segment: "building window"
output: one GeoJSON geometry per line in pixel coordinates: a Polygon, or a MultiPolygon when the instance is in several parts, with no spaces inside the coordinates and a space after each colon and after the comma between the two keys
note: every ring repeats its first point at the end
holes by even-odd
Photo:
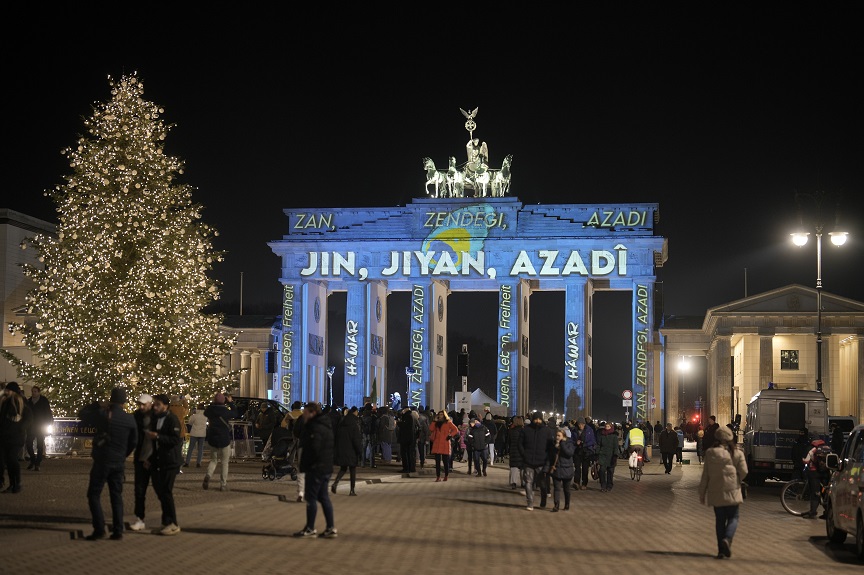
{"type": "Polygon", "coordinates": [[[781,366],[780,364],[781,370],[799,370],[799,350],[781,350],[780,354],[781,366]]]}

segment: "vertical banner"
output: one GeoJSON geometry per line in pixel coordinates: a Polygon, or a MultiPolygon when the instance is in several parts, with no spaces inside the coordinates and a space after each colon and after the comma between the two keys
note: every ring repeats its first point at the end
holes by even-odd
{"type": "Polygon", "coordinates": [[[419,284],[412,285],[411,310],[410,350],[408,367],[412,369],[414,373],[406,374],[407,382],[407,390],[406,405],[419,408],[425,405],[426,395],[423,383],[426,377],[424,369],[429,348],[427,322],[427,311],[428,303],[427,292],[431,291],[429,287],[419,284]]]}
{"type": "Polygon", "coordinates": [[[564,357],[564,395],[565,419],[578,419],[586,416],[585,373],[584,342],[585,282],[567,282],[565,292],[565,311],[563,341],[565,350],[564,357]]]}
{"type": "Polygon", "coordinates": [[[498,321],[498,350],[497,373],[497,401],[510,412],[513,398],[513,387],[518,379],[518,330],[517,291],[515,286],[511,284],[501,284],[499,288],[498,321]]]}
{"type": "Polygon", "coordinates": [[[282,401],[288,405],[297,400],[302,400],[301,394],[297,393],[295,390],[300,378],[298,339],[297,334],[301,327],[296,320],[300,317],[296,312],[298,305],[299,287],[294,284],[287,283],[283,287],[282,331],[281,336],[282,340],[279,366],[282,401]]]}
{"type": "Polygon", "coordinates": [[[651,312],[651,290],[648,284],[636,284],[633,291],[634,345],[633,354],[634,368],[633,372],[634,376],[633,388],[635,403],[633,411],[634,420],[647,421],[648,397],[648,382],[650,362],[650,354],[651,328],[650,324],[651,312]]]}

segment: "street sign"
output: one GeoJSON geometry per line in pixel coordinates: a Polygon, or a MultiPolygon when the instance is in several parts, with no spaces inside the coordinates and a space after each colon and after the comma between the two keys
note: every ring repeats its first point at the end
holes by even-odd
{"type": "Polygon", "coordinates": [[[633,406],[632,405],[632,399],[625,399],[623,400],[622,401],[622,406],[627,407],[633,406]]]}
{"type": "Polygon", "coordinates": [[[625,400],[632,400],[633,395],[631,390],[627,389],[629,390],[623,390],[622,393],[622,398],[625,400]]]}

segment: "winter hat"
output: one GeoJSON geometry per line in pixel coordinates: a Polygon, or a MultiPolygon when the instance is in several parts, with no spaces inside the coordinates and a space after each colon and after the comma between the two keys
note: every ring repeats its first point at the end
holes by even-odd
{"type": "Polygon", "coordinates": [[[716,430],[714,435],[716,440],[720,442],[727,442],[732,441],[733,437],[732,432],[728,427],[721,427],[716,430]]]}
{"type": "Polygon", "coordinates": [[[127,404],[127,393],[125,389],[120,387],[116,387],[111,390],[110,399],[110,403],[123,404],[127,404]]]}
{"type": "Polygon", "coordinates": [[[563,432],[566,438],[571,438],[571,432],[569,428],[565,426],[561,426],[563,427],[559,427],[559,430],[563,432]]]}
{"type": "Polygon", "coordinates": [[[149,404],[153,402],[153,398],[151,395],[144,393],[139,396],[137,400],[137,403],[142,404],[149,404]]]}
{"type": "Polygon", "coordinates": [[[20,387],[18,383],[13,381],[7,384],[5,389],[6,389],[12,392],[19,393],[20,393],[20,387]]]}
{"type": "Polygon", "coordinates": [[[224,404],[225,402],[225,395],[220,392],[215,395],[214,399],[214,403],[219,404],[224,404]]]}

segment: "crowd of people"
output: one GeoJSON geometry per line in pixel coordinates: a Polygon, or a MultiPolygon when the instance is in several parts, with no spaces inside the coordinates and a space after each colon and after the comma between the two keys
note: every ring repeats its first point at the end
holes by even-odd
{"type": "MultiPolygon", "coordinates": [[[[266,445],[265,454],[281,452],[296,472],[298,502],[306,502],[306,523],[294,537],[338,537],[330,494],[336,494],[347,473],[349,496],[357,496],[357,468],[399,462],[402,472],[410,475],[434,460],[435,482],[448,481],[456,462],[466,462],[468,477],[487,477],[489,467],[508,461],[508,486],[524,494],[528,511],[535,509],[535,492],[539,493],[539,508],[546,508],[551,495],[553,512],[570,510],[572,491],[586,489],[590,480],[598,480],[601,493],[613,490],[617,460],[633,452],[647,460],[646,445],[658,447],[666,475],[671,473],[674,461],[681,465],[685,436],[682,426],[626,422],[595,422],[589,417],[562,423],[537,412],[515,417],[495,417],[491,412],[439,411],[411,406],[397,409],[368,403],[362,407],[338,408],[296,401],[284,416],[264,402],[254,419],[254,428],[266,445]],[[326,520],[320,535],[315,525],[319,505],[326,520]]],[[[194,461],[201,468],[205,446],[210,455],[201,487],[207,490],[218,476],[220,490],[227,492],[233,431],[231,422],[240,417],[231,394],[217,392],[208,404],[200,403],[192,411],[182,396],[139,394],[134,412],[126,412],[127,390],[117,386],[107,401],[94,403],[79,411],[82,424],[95,429],[87,499],[94,528],[87,541],[110,537],[100,499],[107,484],[111,506],[111,539],[122,539],[124,530],[122,488],[127,458],[133,456],[135,520],[129,529],[146,530],[145,513],[147,491],[151,485],[161,505],[160,534],[176,535],[180,530],[173,494],[175,478],[194,461]]],[[[704,463],[699,490],[700,502],[714,508],[718,559],[730,557],[747,467],[732,424],[721,427],[713,416],[694,433],[700,465],[704,463]]],[[[0,487],[4,493],[19,493],[22,488],[20,462],[28,455],[28,469],[38,473],[45,457],[45,426],[54,419],[49,402],[34,385],[29,399],[13,381],[0,394],[0,487]]],[[[805,427],[793,449],[793,459],[802,461],[799,476],[815,484],[822,480],[818,454],[829,447],[820,439],[812,440],[805,427]]],[[[842,446],[842,434],[834,428],[832,442],[842,446]]],[[[816,503],[806,517],[816,518],[818,499],[816,503]]]]}

